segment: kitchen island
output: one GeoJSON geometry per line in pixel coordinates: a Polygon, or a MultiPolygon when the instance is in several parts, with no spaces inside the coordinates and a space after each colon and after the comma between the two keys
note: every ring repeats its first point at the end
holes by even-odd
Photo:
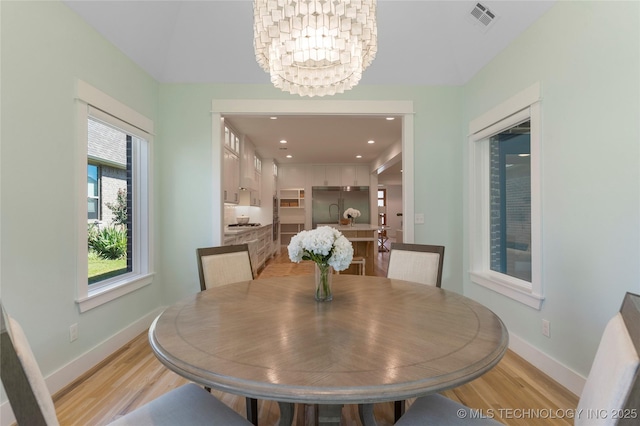
{"type": "MultiPolygon", "coordinates": [[[[378,227],[367,224],[344,225],[334,224],[318,224],[318,227],[323,226],[329,226],[337,229],[351,242],[354,250],[354,257],[361,256],[366,259],[365,275],[375,275],[375,267],[377,258],[378,236],[378,227]]],[[[340,273],[351,274],[358,274],[358,265],[353,265],[340,273]]]]}

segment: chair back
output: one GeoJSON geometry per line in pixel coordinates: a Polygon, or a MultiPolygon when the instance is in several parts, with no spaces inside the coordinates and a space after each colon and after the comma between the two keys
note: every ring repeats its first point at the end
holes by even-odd
{"type": "Polygon", "coordinates": [[[249,248],[247,244],[202,248],[197,248],[197,260],[201,290],[205,290],[210,288],[235,282],[248,281],[254,279],[249,252],[249,248]]]}
{"type": "Polygon", "coordinates": [[[43,376],[40,370],[21,326],[5,312],[4,306],[0,305],[0,377],[18,425],[32,425],[37,426],[42,425],[53,426],[59,424],[53,402],[43,376]]]}
{"type": "Polygon", "coordinates": [[[390,253],[387,275],[388,278],[398,279],[416,282],[437,287],[441,287],[444,254],[445,246],[397,243],[392,243],[390,253]]]}
{"type": "Polygon", "coordinates": [[[603,333],[598,349],[579,402],[578,409],[580,416],[576,416],[575,425],[584,425],[593,424],[595,418],[598,418],[598,425],[612,425],[637,424],[640,413],[640,296],[632,293],[626,293],[620,311],[608,323],[603,333]],[[638,413],[632,419],[631,416],[633,412],[638,413]]]}

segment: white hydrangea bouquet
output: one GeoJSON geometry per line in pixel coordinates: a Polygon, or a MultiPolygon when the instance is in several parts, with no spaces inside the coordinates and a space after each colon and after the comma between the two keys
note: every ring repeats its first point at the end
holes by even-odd
{"type": "Polygon", "coordinates": [[[361,212],[358,210],[353,208],[349,208],[344,212],[343,217],[346,219],[354,219],[360,216],[361,216],[361,212]]]}
{"type": "Polygon", "coordinates": [[[353,248],[350,241],[335,228],[327,226],[323,226],[313,230],[300,232],[292,238],[288,247],[289,256],[291,261],[297,263],[303,260],[313,260],[316,265],[316,299],[320,301],[332,301],[331,284],[331,267],[337,271],[341,271],[347,269],[351,263],[353,256],[353,248]]]}

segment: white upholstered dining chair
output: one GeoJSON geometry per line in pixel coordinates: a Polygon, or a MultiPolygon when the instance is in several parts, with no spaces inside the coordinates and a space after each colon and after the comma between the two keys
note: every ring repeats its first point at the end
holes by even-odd
{"type": "Polygon", "coordinates": [[[444,254],[445,246],[399,243],[392,243],[391,246],[387,274],[388,278],[398,279],[416,282],[437,287],[441,287],[444,254]]]}
{"type": "Polygon", "coordinates": [[[196,249],[197,255],[198,269],[201,289],[203,291],[210,288],[231,283],[251,280],[254,279],[248,244],[233,245],[203,248],[196,249]]]}
{"type": "MultiPolygon", "coordinates": [[[[53,402],[44,379],[21,326],[5,312],[4,306],[0,305],[0,376],[18,425],[41,426],[54,426],[59,425],[53,402]]],[[[167,393],[118,419],[110,425],[121,426],[145,426],[160,425],[173,426],[179,424],[192,425],[251,426],[248,421],[205,390],[194,384],[186,384],[167,393]]]]}
{"type": "MultiPolygon", "coordinates": [[[[236,282],[249,281],[254,278],[248,244],[240,244],[236,245],[222,246],[203,248],[196,249],[198,270],[201,290],[202,291],[218,286],[229,284],[236,282]]],[[[257,399],[246,397],[246,415],[253,425],[258,425],[258,414],[257,399]]]]}
{"type": "MultiPolygon", "coordinates": [[[[444,254],[445,246],[401,243],[392,243],[390,249],[390,254],[387,272],[387,277],[390,278],[416,282],[441,288],[444,254]]],[[[395,401],[394,406],[394,417],[396,421],[404,414],[405,401],[395,401]]]]}
{"type": "MultiPolygon", "coordinates": [[[[620,311],[608,323],[603,333],[589,374],[578,404],[575,421],[575,426],[608,426],[637,425],[640,417],[640,294],[626,293],[620,311]],[[588,413],[607,413],[603,418],[595,419],[588,413]]],[[[492,420],[486,419],[471,419],[468,408],[441,395],[436,394],[417,399],[395,425],[400,426],[407,426],[431,424],[438,425],[481,424],[499,424],[492,420]],[[458,413],[462,409],[468,414],[464,420],[458,413]]]]}

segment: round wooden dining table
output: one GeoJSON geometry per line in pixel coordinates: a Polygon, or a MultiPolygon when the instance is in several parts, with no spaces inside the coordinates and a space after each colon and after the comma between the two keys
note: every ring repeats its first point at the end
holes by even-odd
{"type": "Polygon", "coordinates": [[[507,330],[500,318],[484,306],[455,292],[411,282],[380,277],[353,275],[334,275],[333,280],[333,301],[320,303],[314,299],[315,285],[313,276],[300,275],[239,282],[210,289],[193,295],[169,307],[154,321],[149,331],[150,344],[157,358],[167,367],[182,376],[208,387],[247,397],[279,401],[281,410],[280,425],[292,424],[294,403],[319,404],[326,412],[323,417],[327,424],[339,424],[342,404],[361,404],[360,416],[364,424],[375,424],[372,403],[401,400],[427,395],[464,384],[485,373],[498,363],[506,351],[508,342],[507,330]]]}

